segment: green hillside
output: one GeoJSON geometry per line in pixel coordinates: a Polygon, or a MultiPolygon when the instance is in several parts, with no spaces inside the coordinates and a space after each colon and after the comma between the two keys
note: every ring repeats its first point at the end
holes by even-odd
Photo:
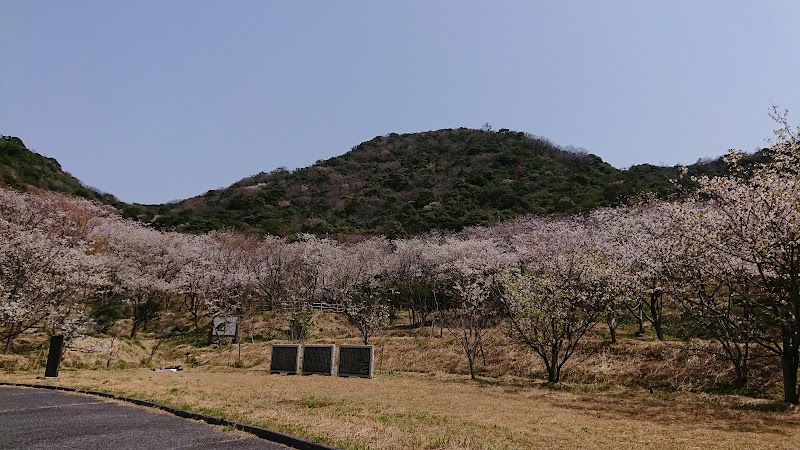
{"type": "Polygon", "coordinates": [[[343,155],[319,162],[310,167],[289,171],[280,169],[246,178],[225,189],[209,191],[203,195],[174,204],[128,210],[161,227],[197,232],[226,227],[279,235],[304,232],[337,236],[384,234],[391,237],[412,235],[434,229],[456,230],[471,225],[484,225],[525,214],[575,213],[613,204],[644,190],[666,195],[679,190],[668,181],[678,176],[677,168],[638,165],[622,172],[589,153],[563,150],[545,139],[505,129],[495,132],[461,128],[409,134],[380,136],[359,145],[343,155]]]}
{"type": "Polygon", "coordinates": [[[18,137],[6,136],[0,136],[0,186],[5,186],[24,191],[34,188],[64,193],[98,201],[119,207],[123,204],[112,195],[101,193],[82,184],[79,180],[63,170],[57,160],[43,156],[26,148],[22,140],[18,137]]]}
{"type": "MultiPolygon", "coordinates": [[[[37,188],[67,193],[114,205],[126,216],[141,219],[157,227],[197,233],[222,228],[233,228],[260,234],[287,235],[303,232],[342,238],[381,234],[391,237],[403,237],[435,229],[456,230],[472,225],[486,225],[525,214],[570,214],[616,204],[642,192],[653,192],[662,197],[676,195],[692,184],[686,177],[677,184],[669,182],[679,176],[678,168],[645,164],[618,170],[594,155],[578,150],[562,149],[546,139],[504,129],[497,132],[460,128],[399,135],[380,136],[354,147],[345,154],[293,171],[279,169],[245,178],[229,187],[178,202],[160,205],[123,204],[111,195],[96,192],[62,170],[58,162],[27,149],[19,138],[5,136],[0,139],[0,184],[22,190],[37,188]]],[[[689,175],[725,173],[727,169],[721,158],[689,166],[689,175]]]]}

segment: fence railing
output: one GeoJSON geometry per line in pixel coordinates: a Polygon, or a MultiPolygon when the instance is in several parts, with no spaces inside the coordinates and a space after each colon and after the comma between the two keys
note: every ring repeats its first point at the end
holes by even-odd
{"type": "MultiPolygon", "coordinates": [[[[345,310],[343,305],[338,303],[318,302],[278,302],[273,304],[272,309],[279,310],[288,310],[292,311],[301,310],[327,311],[332,312],[343,313],[345,310]]],[[[253,303],[253,309],[265,311],[270,309],[268,303],[264,302],[253,303]]]]}
{"type": "Polygon", "coordinates": [[[331,311],[340,313],[344,313],[344,306],[341,304],[335,304],[323,302],[318,302],[312,303],[305,304],[312,310],[327,311],[331,311]]]}

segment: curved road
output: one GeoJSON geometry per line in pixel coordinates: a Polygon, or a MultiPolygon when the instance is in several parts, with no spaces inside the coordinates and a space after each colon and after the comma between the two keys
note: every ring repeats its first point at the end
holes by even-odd
{"type": "Polygon", "coordinates": [[[68,393],[58,391],[0,386],[0,449],[47,449],[60,448],[83,449],[112,448],[161,449],[197,449],[201,448],[287,450],[288,447],[239,432],[228,432],[201,422],[181,418],[167,413],[133,405],[124,405],[110,400],[88,395],[68,393]]]}

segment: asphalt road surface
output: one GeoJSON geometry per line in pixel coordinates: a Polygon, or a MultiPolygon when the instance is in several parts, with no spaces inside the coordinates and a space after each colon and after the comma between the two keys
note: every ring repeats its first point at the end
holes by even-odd
{"type": "Polygon", "coordinates": [[[254,449],[287,450],[289,447],[239,432],[227,432],[205,423],[182,418],[160,411],[133,405],[125,405],[99,397],[48,390],[0,386],[0,449],[52,449],[56,448],[87,449],[193,449],[207,448],[222,449],[254,449]]]}

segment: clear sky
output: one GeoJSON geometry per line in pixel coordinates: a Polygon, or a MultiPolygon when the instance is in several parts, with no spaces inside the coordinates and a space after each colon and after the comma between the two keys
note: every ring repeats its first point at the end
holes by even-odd
{"type": "Polygon", "coordinates": [[[546,136],[558,144],[581,146],[619,168],[644,162],[672,165],[723,154],[729,147],[751,151],[762,146],[774,127],[767,114],[771,102],[789,110],[794,124],[800,116],[800,1],[705,0],[413,1],[215,1],[181,0],[92,1],[0,0],[0,134],[19,136],[30,148],[59,160],[64,168],[87,184],[131,202],[156,203],[185,198],[228,185],[244,177],[283,166],[292,169],[332,157],[378,135],[462,127],[479,128],[484,124],[546,136]]]}

